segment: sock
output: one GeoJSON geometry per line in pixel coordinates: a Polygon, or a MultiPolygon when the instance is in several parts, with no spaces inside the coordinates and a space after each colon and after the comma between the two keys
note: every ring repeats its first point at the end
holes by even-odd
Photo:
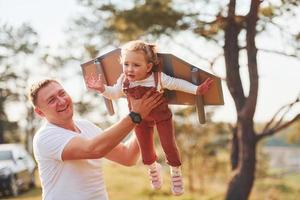
{"type": "Polygon", "coordinates": [[[157,163],[155,162],[147,166],[151,169],[149,170],[156,169],[157,165],[157,163]]]}
{"type": "Polygon", "coordinates": [[[174,167],[175,166],[170,166],[170,170],[172,175],[179,175],[180,177],[181,173],[181,169],[180,166],[174,167]]]}

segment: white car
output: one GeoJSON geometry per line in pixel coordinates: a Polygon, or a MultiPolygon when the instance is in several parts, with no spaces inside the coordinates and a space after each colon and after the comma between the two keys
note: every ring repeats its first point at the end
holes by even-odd
{"type": "Polygon", "coordinates": [[[22,145],[18,144],[0,144],[0,192],[4,195],[8,195],[17,196],[21,190],[30,188],[35,186],[35,182],[34,173],[36,165],[33,159],[29,153],[25,149],[22,145]]]}

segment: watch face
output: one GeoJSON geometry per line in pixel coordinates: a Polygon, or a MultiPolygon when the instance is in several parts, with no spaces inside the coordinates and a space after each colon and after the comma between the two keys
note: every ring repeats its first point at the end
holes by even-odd
{"type": "Polygon", "coordinates": [[[140,123],[142,121],[141,117],[138,113],[132,112],[129,114],[131,118],[134,123],[140,123]]]}
{"type": "Polygon", "coordinates": [[[138,123],[141,122],[141,119],[139,115],[134,115],[133,118],[134,122],[138,123]]]}

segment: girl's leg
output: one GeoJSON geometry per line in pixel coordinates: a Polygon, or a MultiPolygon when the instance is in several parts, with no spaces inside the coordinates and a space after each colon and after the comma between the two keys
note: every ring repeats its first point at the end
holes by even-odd
{"type": "Polygon", "coordinates": [[[170,119],[157,122],[157,124],[156,124],[160,140],[162,147],[166,156],[167,163],[171,166],[180,166],[181,164],[180,158],[177,145],[176,144],[175,136],[172,118],[170,118],[170,119]]]}
{"type": "Polygon", "coordinates": [[[148,172],[150,177],[151,183],[152,188],[157,190],[161,188],[162,184],[161,170],[161,166],[160,164],[156,162],[157,157],[154,149],[154,145],[153,130],[154,122],[148,122],[142,121],[135,129],[136,134],[140,147],[142,155],[143,163],[148,166],[148,172]]]}
{"type": "Polygon", "coordinates": [[[136,126],[135,131],[136,135],[140,148],[142,156],[143,163],[147,165],[149,165],[155,162],[157,158],[154,148],[154,144],[153,131],[154,122],[147,122],[143,120],[140,124],[136,126]]]}
{"type": "Polygon", "coordinates": [[[181,195],[184,193],[184,189],[183,180],[180,167],[181,163],[179,154],[175,139],[175,135],[174,130],[172,118],[171,119],[157,123],[157,128],[161,143],[161,144],[166,155],[166,159],[168,164],[170,165],[171,179],[171,189],[173,194],[177,196],[181,195]]]}

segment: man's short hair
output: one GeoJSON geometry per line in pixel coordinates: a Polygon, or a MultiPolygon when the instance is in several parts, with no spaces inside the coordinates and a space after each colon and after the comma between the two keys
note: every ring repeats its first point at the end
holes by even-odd
{"type": "Polygon", "coordinates": [[[36,106],[37,102],[37,97],[38,93],[40,90],[41,89],[45,87],[51,83],[54,82],[60,84],[57,80],[51,79],[45,79],[38,81],[35,83],[33,83],[29,89],[28,96],[28,98],[34,107],[36,106]]]}

